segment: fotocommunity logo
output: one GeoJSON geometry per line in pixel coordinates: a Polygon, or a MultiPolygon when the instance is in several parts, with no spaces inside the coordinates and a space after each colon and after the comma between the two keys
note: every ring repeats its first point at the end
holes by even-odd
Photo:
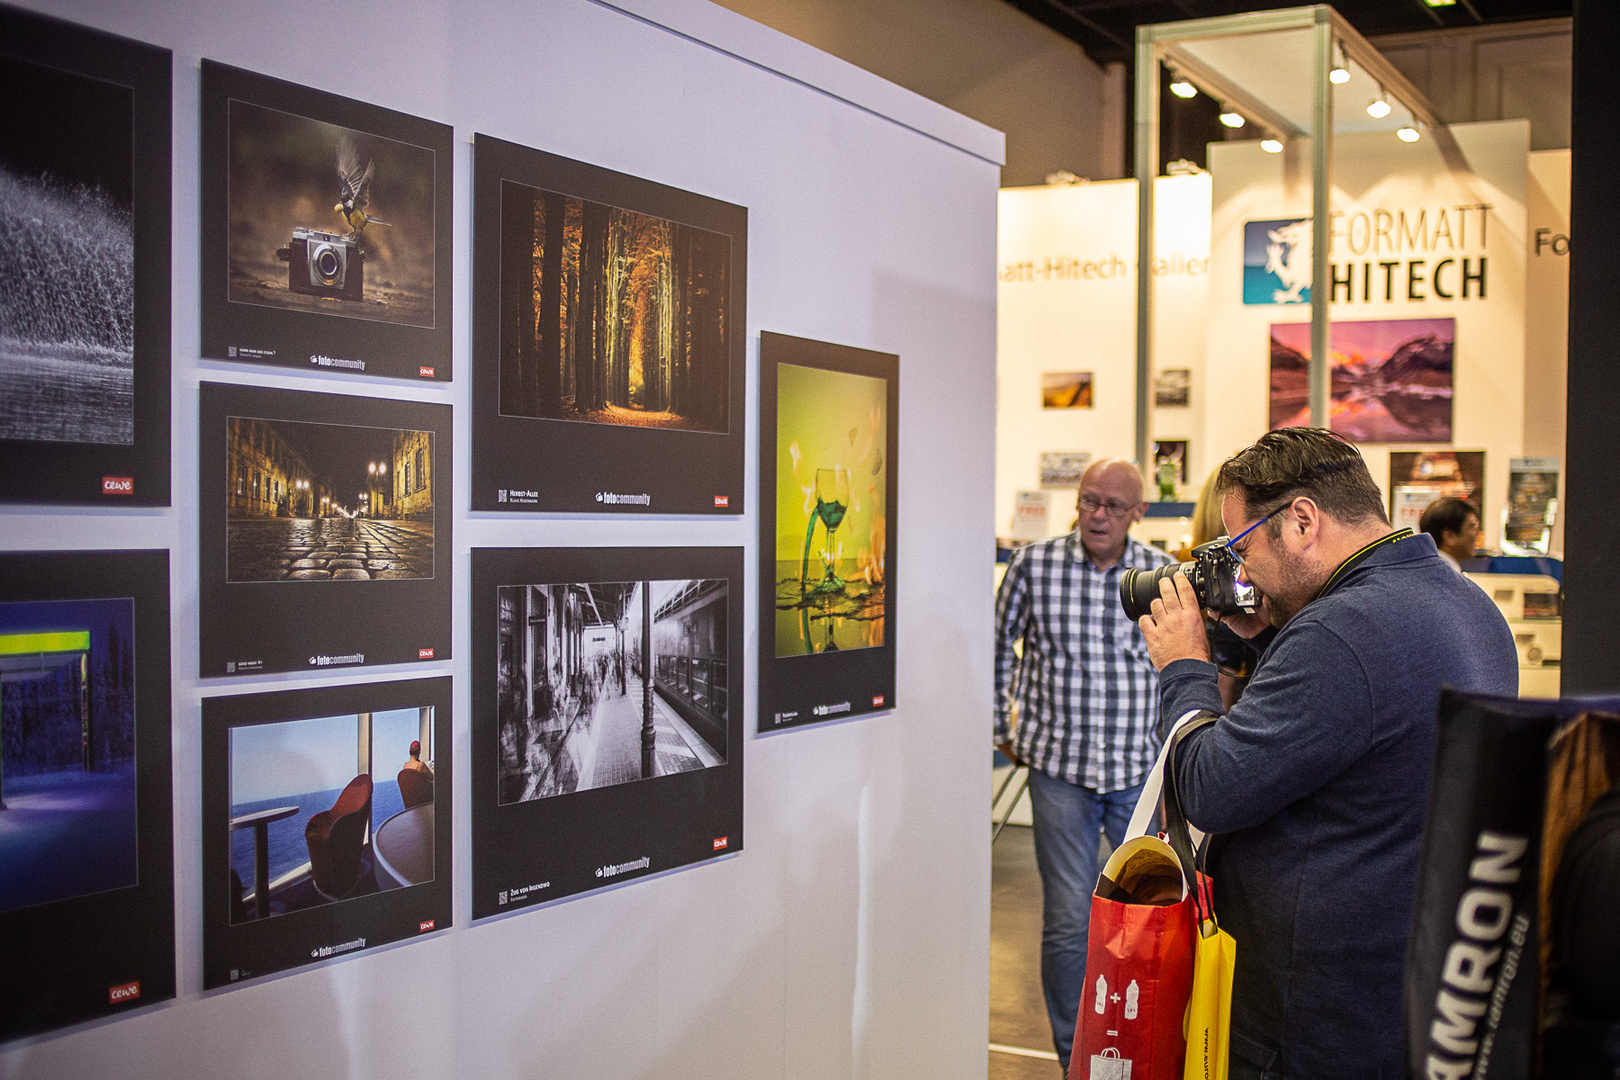
{"type": "Polygon", "coordinates": [[[595,872],[596,877],[606,879],[631,871],[650,868],[650,857],[643,856],[639,859],[617,864],[608,864],[598,868],[595,872]]]}

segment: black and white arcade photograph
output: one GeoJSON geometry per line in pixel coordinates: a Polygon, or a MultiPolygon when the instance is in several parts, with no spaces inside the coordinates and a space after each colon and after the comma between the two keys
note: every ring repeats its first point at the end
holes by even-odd
{"type": "Polygon", "coordinates": [[[0,1041],[106,1015],[174,996],[170,733],[168,562],[166,551],[98,551],[82,553],[20,553],[0,555],[0,938],[6,942],[6,978],[0,980],[0,1041]]]}
{"type": "Polygon", "coordinates": [[[206,383],[201,389],[202,675],[216,676],[445,659],[449,656],[450,406],[206,383]]]}
{"type": "Polygon", "coordinates": [[[450,678],[437,678],[204,699],[203,703],[205,939],[205,988],[225,985],[322,959],[353,953],[450,926],[450,678]]]}
{"type": "Polygon", "coordinates": [[[171,52],[10,8],[0,8],[0,97],[13,104],[0,111],[0,238],[6,270],[0,274],[0,502],[149,506],[169,504],[171,52]]]}
{"type": "Polygon", "coordinates": [[[892,709],[895,704],[895,562],[898,495],[898,356],[766,332],[761,334],[761,381],[759,731],[766,732],[892,709]]]}
{"type": "Polygon", "coordinates": [[[741,508],[747,210],[738,206],[477,134],[474,147],[474,506],[475,510],[737,514],[741,508]]]}
{"type": "Polygon", "coordinates": [[[222,65],[203,61],[203,118],[204,356],[343,373],[439,380],[450,379],[450,127],[222,65]]]}
{"type": "Polygon", "coordinates": [[[602,549],[474,549],[473,758],[474,916],[483,917],[741,849],[741,552],[722,548],[602,549]]]}

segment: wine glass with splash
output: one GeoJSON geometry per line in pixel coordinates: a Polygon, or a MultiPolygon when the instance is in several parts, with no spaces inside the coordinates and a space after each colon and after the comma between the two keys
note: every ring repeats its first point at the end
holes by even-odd
{"type": "Polygon", "coordinates": [[[815,475],[816,506],[808,524],[803,559],[801,565],[801,588],[808,582],[808,558],[817,520],[823,524],[825,531],[823,558],[825,569],[824,576],[814,587],[813,592],[826,593],[842,591],[845,582],[836,573],[837,556],[835,542],[836,532],[846,515],[850,497],[850,474],[843,466],[836,465],[830,468],[817,468],[815,475]]]}

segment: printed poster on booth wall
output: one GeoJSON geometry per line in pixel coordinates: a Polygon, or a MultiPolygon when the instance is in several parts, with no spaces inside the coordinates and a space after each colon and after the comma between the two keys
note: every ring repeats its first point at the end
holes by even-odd
{"type": "Polygon", "coordinates": [[[472,551],[472,912],[478,920],[736,853],[743,848],[743,656],[742,550],[737,548],[479,548],[472,551]]]}
{"type": "Polygon", "coordinates": [[[778,730],[890,709],[895,705],[895,665],[899,362],[898,356],[765,332],[761,337],[760,602],[760,731],[778,730]]]}

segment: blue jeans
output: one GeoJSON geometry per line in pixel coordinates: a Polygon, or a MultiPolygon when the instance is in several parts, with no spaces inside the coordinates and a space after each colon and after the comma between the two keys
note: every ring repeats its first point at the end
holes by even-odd
{"type": "Polygon", "coordinates": [[[1090,908],[1099,872],[1099,830],[1105,830],[1112,845],[1119,846],[1142,786],[1102,794],[1031,769],[1029,788],[1033,813],[1035,851],[1043,888],[1042,984],[1056,1051],[1064,1070],[1068,1069],[1085,978],[1090,908]]]}

